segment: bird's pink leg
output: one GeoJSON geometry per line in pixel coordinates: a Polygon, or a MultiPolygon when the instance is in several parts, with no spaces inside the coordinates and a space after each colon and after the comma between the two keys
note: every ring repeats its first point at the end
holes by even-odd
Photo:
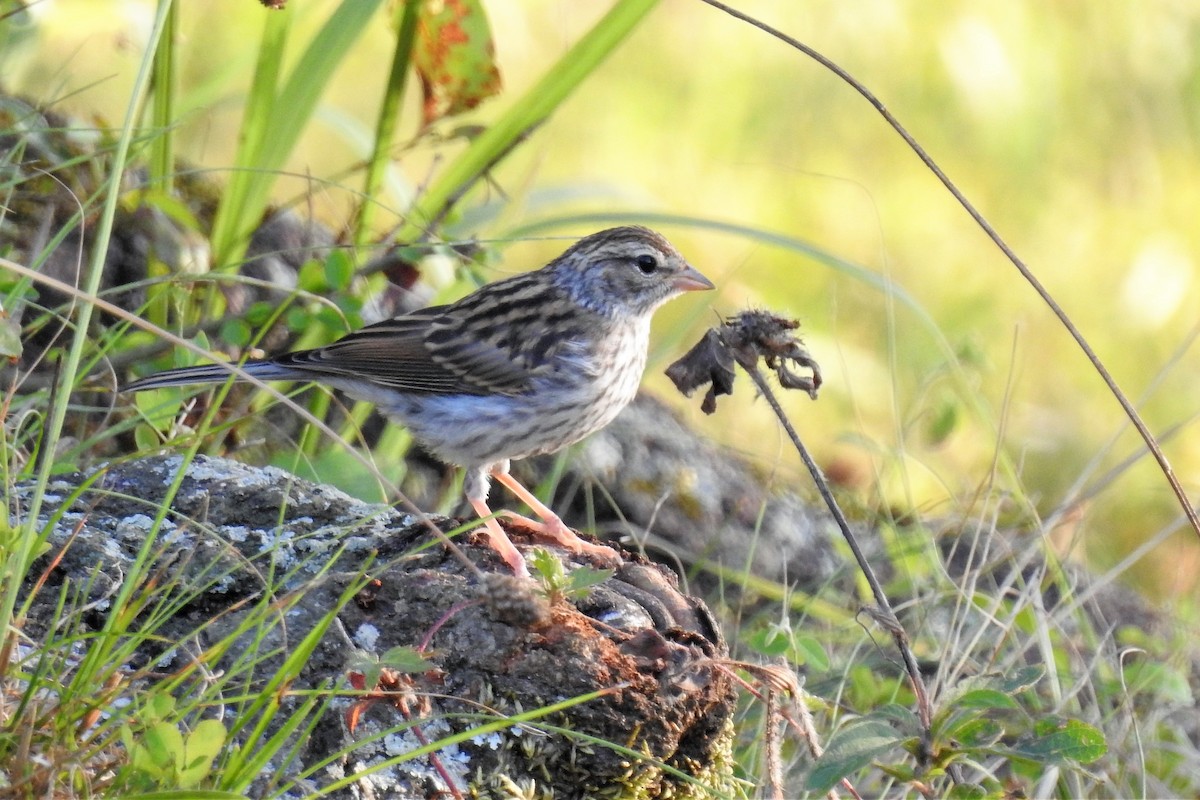
{"type": "Polygon", "coordinates": [[[484,500],[471,499],[470,503],[476,512],[482,519],[492,547],[499,553],[502,558],[513,570],[516,577],[527,579],[530,575],[525,560],[500,526],[484,500]]]}
{"type": "Polygon", "coordinates": [[[560,517],[538,499],[506,471],[495,470],[491,475],[534,511],[544,522],[539,522],[509,511],[497,512],[510,519],[514,519],[552,539],[570,552],[601,556],[608,560],[619,559],[619,554],[610,547],[594,544],[581,539],[577,534],[563,523],[560,517]]]}

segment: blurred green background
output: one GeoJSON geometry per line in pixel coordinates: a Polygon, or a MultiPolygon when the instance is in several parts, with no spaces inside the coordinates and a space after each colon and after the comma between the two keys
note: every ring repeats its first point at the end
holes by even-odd
{"type": "MultiPolygon", "coordinates": [[[[827,380],[817,404],[800,395],[785,399],[800,432],[853,506],[952,520],[981,515],[1030,524],[1020,512],[1026,499],[1035,505],[1061,550],[1108,570],[1130,555],[1127,578],[1153,594],[1182,601],[1196,590],[1200,551],[1162,477],[1142,446],[1088,362],[1018,274],[900,139],[859,95],[800,53],[697,0],[664,0],[639,29],[532,138],[494,171],[494,189],[473,194],[463,211],[490,202],[475,231],[481,239],[505,239],[520,226],[557,216],[666,214],[743,226],[799,240],[887,281],[864,281],[855,270],[713,225],[657,224],[720,291],[671,304],[656,319],[656,352],[645,384],[660,396],[675,395],[660,371],[721,315],[754,304],[796,316],[827,380]],[[998,453],[1016,465],[1016,482],[996,469],[998,453]]],[[[735,5],[819,49],[870,87],[969,196],[1054,294],[1143,412],[1193,497],[1200,489],[1200,355],[1196,347],[1200,225],[1200,4],[1176,0],[925,2],[921,0],[742,0],[735,5]]],[[[55,0],[30,6],[34,22],[5,44],[2,65],[6,87],[108,126],[122,118],[153,10],[150,2],[55,0]]],[[[251,0],[183,2],[181,154],[219,178],[230,163],[265,10],[251,0]]],[[[336,77],[275,195],[339,228],[349,220],[394,37],[383,15],[336,77]]],[[[609,5],[577,0],[486,1],[506,91],[443,129],[487,122],[541,76],[609,5]]],[[[774,420],[743,377],[735,397],[705,419],[694,401],[673,400],[689,420],[761,464],[765,480],[809,486],[774,420]]],[[[419,145],[394,164],[378,225],[387,230],[448,150],[419,145]]],[[[563,238],[505,243],[494,276],[539,265],[564,248],[563,238]]],[[[336,4],[322,0],[290,0],[299,28],[315,29],[336,4]]],[[[568,240],[609,224],[609,220],[562,224],[550,232],[568,240]]],[[[404,129],[415,132],[418,100],[411,96],[404,129]]]]}

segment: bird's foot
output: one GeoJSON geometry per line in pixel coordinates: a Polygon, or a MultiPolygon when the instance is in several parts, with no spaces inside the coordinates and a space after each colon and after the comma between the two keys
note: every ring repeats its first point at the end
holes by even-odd
{"type": "Polygon", "coordinates": [[[573,553],[587,555],[599,560],[607,566],[616,567],[623,563],[621,555],[613,548],[588,542],[580,538],[575,531],[566,526],[558,516],[546,505],[539,500],[506,471],[506,467],[491,473],[494,478],[505,486],[528,506],[541,518],[540,522],[510,511],[501,511],[497,513],[552,540],[561,547],[573,553]]]}
{"type": "Polygon", "coordinates": [[[515,576],[519,578],[531,578],[530,574],[524,558],[500,526],[496,518],[492,515],[485,505],[482,509],[476,509],[484,519],[483,526],[480,530],[486,534],[492,547],[511,568],[515,576]]]}
{"type": "Polygon", "coordinates": [[[602,562],[607,566],[618,566],[622,561],[621,555],[613,548],[584,540],[573,530],[567,526],[556,515],[545,521],[538,521],[510,511],[500,511],[496,514],[531,530],[537,534],[550,539],[556,544],[572,553],[589,556],[602,562]]]}

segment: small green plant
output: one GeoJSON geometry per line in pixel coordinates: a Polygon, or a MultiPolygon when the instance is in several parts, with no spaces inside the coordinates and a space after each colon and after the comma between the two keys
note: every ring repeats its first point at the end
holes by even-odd
{"type": "Polygon", "coordinates": [[[137,721],[127,721],[121,726],[120,735],[129,757],[126,779],[131,786],[142,785],[146,788],[170,786],[186,789],[200,786],[210,777],[214,761],[225,743],[227,731],[224,725],[216,719],[204,719],[187,729],[173,719],[176,700],[166,693],[153,691],[145,700],[142,714],[137,721]]]}
{"type": "Polygon", "coordinates": [[[534,548],[529,559],[529,564],[533,569],[535,578],[540,584],[542,593],[553,603],[562,600],[573,600],[586,597],[593,587],[610,578],[615,573],[610,569],[597,569],[585,566],[578,567],[568,573],[560,560],[544,548],[534,548]]]}
{"type": "Polygon", "coordinates": [[[785,622],[773,621],[751,631],[743,643],[754,652],[768,658],[784,658],[790,664],[798,666],[807,666],[812,670],[823,672],[829,670],[830,662],[828,652],[818,637],[801,631],[799,626],[790,625],[785,622]]]}
{"type": "MultiPolygon", "coordinates": [[[[927,741],[922,736],[920,723],[910,707],[888,703],[846,723],[833,736],[807,778],[806,789],[815,793],[828,792],[840,781],[872,763],[899,782],[916,787],[929,786],[962,766],[977,765],[1002,760],[1013,774],[1032,779],[1052,766],[1078,767],[1100,759],[1108,751],[1105,737],[1098,729],[1082,721],[1051,714],[1040,716],[1029,710],[1037,704],[1027,696],[1044,674],[1040,667],[1022,667],[1010,675],[984,675],[964,680],[939,702],[927,741]],[[893,758],[899,751],[905,754],[899,761],[893,758]],[[920,770],[913,765],[917,763],[929,764],[920,770]]],[[[956,774],[951,797],[990,797],[1004,790],[996,775],[984,773],[975,779],[956,774]]]]}
{"type": "Polygon", "coordinates": [[[381,684],[383,673],[388,672],[402,674],[424,673],[435,667],[428,659],[428,654],[409,646],[395,646],[377,656],[373,653],[361,651],[357,652],[347,670],[353,687],[358,690],[371,690],[381,684]]]}

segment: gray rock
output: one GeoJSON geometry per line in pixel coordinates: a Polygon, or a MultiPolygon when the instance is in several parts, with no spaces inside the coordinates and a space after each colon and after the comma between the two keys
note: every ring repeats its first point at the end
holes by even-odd
{"type": "MultiPolygon", "coordinates": [[[[296,478],[283,471],[201,456],[190,464],[171,497],[183,458],[166,456],[115,463],[95,473],[61,476],[48,487],[41,525],[50,527],[49,548],[30,571],[31,581],[41,578],[24,630],[36,642],[54,629],[84,635],[102,629],[124,582],[136,579],[124,691],[134,696],[169,675],[176,694],[220,690],[219,696],[251,698],[264,691],[277,693],[280,707],[256,739],[245,701],[232,703],[222,719],[242,749],[259,747],[303,707],[304,690],[332,690],[288,763],[272,763],[256,784],[258,794],[292,780],[294,797],[346,778],[336,797],[425,797],[454,785],[483,797],[503,795],[513,785],[561,797],[615,796],[636,785],[649,798],[670,790],[685,797],[690,785],[657,766],[658,761],[716,786],[728,786],[734,694],[730,677],[713,664],[728,655],[718,627],[700,601],[681,595],[670,572],[633,555],[612,577],[573,603],[503,574],[500,559],[468,533],[455,537],[470,563],[461,563],[431,535],[426,522],[296,478]],[[545,720],[571,734],[543,731],[536,721],[478,730],[487,723],[599,691],[599,697],[557,711],[545,720]],[[312,630],[322,635],[296,674],[286,673],[288,657],[312,630]],[[416,746],[454,735],[466,736],[427,758],[403,759],[416,746]],[[422,650],[427,662],[413,672],[394,662],[396,647],[422,650]]],[[[24,506],[30,487],[22,486],[10,507],[24,506]]],[[[455,522],[434,518],[447,531],[455,522]]]]}

